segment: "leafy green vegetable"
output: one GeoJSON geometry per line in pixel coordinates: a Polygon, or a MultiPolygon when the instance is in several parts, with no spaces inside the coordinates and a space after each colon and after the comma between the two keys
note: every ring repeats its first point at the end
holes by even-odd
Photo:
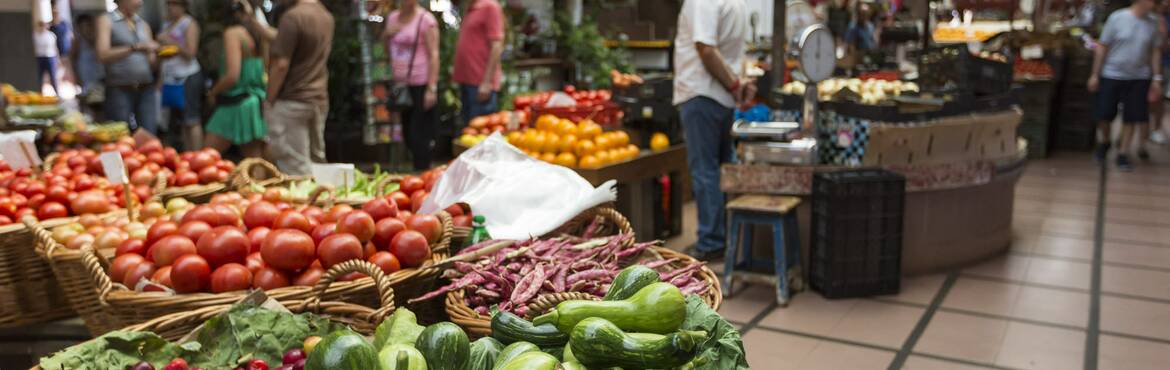
{"type": "Polygon", "coordinates": [[[309,336],[322,336],[345,327],[313,314],[292,314],[251,305],[240,304],[234,307],[227,313],[208,320],[194,336],[194,341],[202,344],[203,349],[187,360],[193,367],[212,368],[233,368],[243,360],[255,358],[271,363],[280,363],[283,353],[290,348],[299,348],[304,339],[309,336]]]}
{"type": "Polygon", "coordinates": [[[115,331],[41,359],[39,366],[45,370],[89,370],[122,369],[127,368],[141,361],[148,361],[157,368],[161,368],[173,359],[200,348],[197,344],[182,346],[171,343],[151,332],[137,332],[115,331]]]}
{"type": "Polygon", "coordinates": [[[417,340],[418,337],[425,328],[417,323],[417,317],[413,312],[405,308],[398,308],[376,328],[374,344],[375,348],[380,350],[388,345],[395,344],[404,344],[413,346],[417,340]]]}
{"type": "Polygon", "coordinates": [[[724,370],[728,369],[745,370],[749,369],[746,360],[745,353],[740,335],[733,325],[729,323],[713,310],[698,296],[692,295],[687,297],[687,317],[680,330],[705,331],[709,334],[706,339],[699,344],[699,354],[689,363],[680,368],[684,369],[707,370],[724,370]]]}

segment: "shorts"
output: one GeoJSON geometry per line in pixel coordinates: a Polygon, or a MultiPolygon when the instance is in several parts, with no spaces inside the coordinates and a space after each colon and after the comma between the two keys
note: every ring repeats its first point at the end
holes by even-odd
{"type": "Polygon", "coordinates": [[[1122,119],[1124,124],[1141,124],[1149,122],[1149,103],[1147,97],[1151,80],[1118,80],[1101,78],[1096,96],[1095,118],[1100,122],[1112,122],[1118,114],[1119,104],[1122,108],[1122,119]]]}
{"type": "Polygon", "coordinates": [[[173,86],[164,84],[162,93],[163,107],[180,111],[181,122],[184,125],[196,125],[201,123],[202,119],[202,102],[204,98],[203,87],[204,89],[204,80],[201,72],[196,72],[185,79],[182,85],[173,86]],[[181,96],[168,96],[168,94],[178,94],[181,96]],[[176,90],[167,91],[172,88],[176,90]]]}

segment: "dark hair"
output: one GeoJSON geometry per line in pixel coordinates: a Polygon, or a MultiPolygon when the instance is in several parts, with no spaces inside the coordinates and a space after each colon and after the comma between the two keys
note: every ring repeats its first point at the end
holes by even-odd
{"type": "Polygon", "coordinates": [[[80,26],[88,23],[92,23],[94,20],[93,16],[89,14],[82,14],[78,16],[77,15],[75,22],[76,25],[80,26]]]}

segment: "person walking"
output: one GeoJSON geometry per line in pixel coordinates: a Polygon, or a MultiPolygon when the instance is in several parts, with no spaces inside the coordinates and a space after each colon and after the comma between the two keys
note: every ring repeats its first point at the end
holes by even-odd
{"type": "Polygon", "coordinates": [[[96,89],[100,89],[101,81],[104,77],[104,68],[98,59],[95,47],[95,22],[93,16],[84,13],[75,20],[77,35],[70,50],[70,58],[76,79],[76,83],[80,86],[81,94],[88,97],[96,89]]]}
{"type": "Polygon", "coordinates": [[[462,106],[460,127],[456,132],[467,125],[473,118],[494,113],[498,110],[498,93],[502,74],[500,60],[503,49],[504,33],[504,15],[499,3],[493,0],[469,0],[460,28],[454,58],[453,80],[460,85],[460,94],[462,106]]]}
{"type": "Polygon", "coordinates": [[[160,108],[158,79],[155,78],[158,45],[155,41],[149,24],[137,14],[142,5],[142,0],[115,0],[116,8],[112,11],[97,18],[96,27],[96,49],[98,58],[105,66],[105,110],[106,118],[115,121],[123,121],[131,124],[132,129],[142,128],[152,134],[157,134],[160,108]]]}
{"type": "Polygon", "coordinates": [[[178,54],[161,61],[162,89],[162,103],[165,108],[169,108],[171,113],[168,128],[179,129],[184,150],[195,150],[202,147],[202,128],[201,115],[203,82],[200,64],[197,59],[199,45],[200,29],[196,20],[188,14],[188,0],[168,0],[166,20],[159,35],[160,44],[178,47],[178,54]]]}
{"type": "Polygon", "coordinates": [[[37,62],[37,74],[38,86],[43,86],[43,79],[47,77],[50,84],[53,90],[53,94],[57,96],[61,95],[57,80],[57,67],[59,54],[57,43],[57,37],[49,30],[49,23],[45,22],[38,22],[33,35],[34,39],[34,46],[37,62]]]}
{"type": "Polygon", "coordinates": [[[241,4],[248,27],[263,40],[271,41],[267,97],[264,109],[269,134],[270,156],[281,170],[291,175],[308,175],[314,162],[325,162],[324,126],[329,106],[327,60],[330,53],[334,30],[334,17],[318,0],[277,0],[277,6],[286,9],[280,17],[277,28],[266,27],[258,21],[251,5],[241,4]]]}
{"type": "Polygon", "coordinates": [[[1149,101],[1162,95],[1163,78],[1160,48],[1162,44],[1162,37],[1159,32],[1159,20],[1152,13],[1155,4],[1153,0],[1136,0],[1127,8],[1116,11],[1108,17],[1095,50],[1092,73],[1087,85],[1089,90],[1096,93],[1096,117],[1098,121],[1099,139],[1095,157],[1103,162],[1110,147],[1112,121],[1117,117],[1119,104],[1123,110],[1123,122],[1116,160],[1117,168],[1122,171],[1133,171],[1129,156],[1134,140],[1135,130],[1143,133],[1138,141],[1138,156],[1143,159],[1149,158],[1144,146],[1149,119],[1149,101]]]}
{"type": "MultiPolygon", "coordinates": [[[[1160,145],[1166,144],[1167,140],[1163,123],[1165,111],[1165,99],[1170,99],[1170,90],[1163,82],[1163,88],[1165,92],[1165,96],[1154,99],[1151,103],[1151,115],[1150,132],[1148,138],[1150,142],[1160,145]]],[[[1155,15],[1159,18],[1160,24],[1159,30],[1162,40],[1159,50],[1161,56],[1162,70],[1165,72],[1170,64],[1170,40],[1166,39],[1170,36],[1170,1],[1162,0],[1156,8],[1155,15]]]]}
{"type": "Polygon", "coordinates": [[[410,150],[414,169],[420,171],[430,169],[437,128],[438,115],[435,107],[437,100],[437,83],[439,72],[439,40],[437,22],[432,14],[419,6],[416,0],[404,0],[400,9],[391,12],[387,18],[383,36],[390,52],[394,81],[407,86],[412,103],[411,107],[399,113],[403,120],[403,132],[407,146],[410,150]]]}
{"type": "Polygon", "coordinates": [[[675,75],[673,103],[678,106],[687,145],[687,159],[692,178],[694,195],[698,210],[698,227],[696,244],[688,248],[687,253],[701,260],[709,260],[721,257],[725,244],[724,208],[725,197],[720,188],[720,165],[732,161],[733,151],[730,133],[735,106],[755,95],[754,82],[742,77],[748,24],[743,0],[686,0],[682,5],[678,20],[678,29],[674,44],[675,75]]]}
{"type": "MultiPolygon", "coordinates": [[[[206,146],[222,152],[237,144],[245,158],[260,158],[264,154],[267,126],[262,115],[261,106],[267,95],[264,77],[264,65],[257,37],[241,24],[237,12],[230,6],[225,18],[225,28],[223,32],[223,55],[220,65],[220,77],[207,93],[207,99],[215,108],[208,122],[205,142],[206,146]]],[[[233,0],[238,3],[246,0],[233,0]]]]}

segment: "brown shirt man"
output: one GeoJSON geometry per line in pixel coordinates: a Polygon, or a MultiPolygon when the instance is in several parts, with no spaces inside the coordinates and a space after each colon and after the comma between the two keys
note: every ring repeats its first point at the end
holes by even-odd
{"type": "Polygon", "coordinates": [[[316,2],[295,5],[281,17],[276,38],[272,45],[271,53],[273,58],[288,58],[290,62],[288,72],[283,85],[276,97],[277,100],[289,100],[308,103],[323,107],[328,105],[328,74],[326,63],[331,50],[334,28],[334,18],[324,6],[316,2]]]}

